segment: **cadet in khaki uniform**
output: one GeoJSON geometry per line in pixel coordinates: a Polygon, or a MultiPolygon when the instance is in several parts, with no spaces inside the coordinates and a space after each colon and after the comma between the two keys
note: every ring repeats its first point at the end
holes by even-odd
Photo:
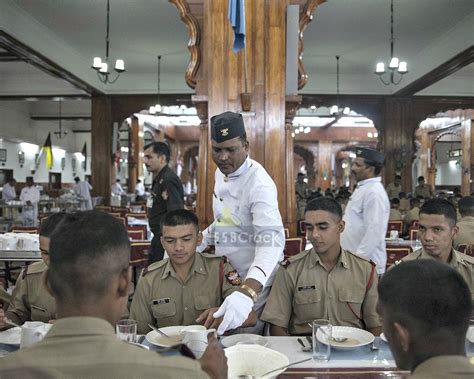
{"type": "Polygon", "coordinates": [[[457,234],[454,239],[454,247],[457,248],[461,244],[474,244],[474,196],[466,196],[461,199],[458,204],[459,208],[462,218],[458,221],[457,225],[459,229],[457,234]]]}
{"type": "Polygon", "coordinates": [[[419,176],[418,179],[418,184],[415,188],[415,194],[414,192],[415,197],[422,197],[426,199],[431,198],[433,195],[433,190],[431,186],[431,185],[425,183],[425,180],[423,176],[419,176]]]}
{"type": "Polygon", "coordinates": [[[474,259],[466,255],[460,253],[452,248],[452,242],[458,230],[456,223],[456,209],[452,203],[444,199],[437,198],[426,201],[422,206],[420,210],[419,229],[418,235],[422,244],[422,248],[405,257],[400,261],[408,261],[422,259],[435,259],[448,264],[459,272],[469,286],[472,293],[474,289],[473,271],[474,259]]]}
{"type": "Polygon", "coordinates": [[[5,317],[18,324],[22,324],[27,321],[37,321],[48,322],[56,318],[56,308],[55,301],[44,285],[44,281],[43,276],[49,265],[49,251],[50,237],[57,226],[65,216],[65,213],[56,213],[42,222],[39,233],[39,238],[42,261],[34,263],[28,266],[24,267],[17,280],[15,288],[13,292],[7,312],[0,311],[0,329],[7,328],[12,326],[5,323],[5,317]]]}
{"type": "Polygon", "coordinates": [[[144,334],[151,330],[148,324],[152,324],[159,327],[204,323],[206,327],[217,327],[221,321],[214,320],[212,316],[227,296],[238,290],[241,280],[237,272],[224,257],[207,254],[196,253],[196,247],[200,244],[202,236],[198,229],[198,222],[194,213],[186,210],[176,210],[168,212],[163,218],[161,224],[162,236],[162,243],[170,258],[154,263],[145,269],[138,283],[131,306],[130,317],[136,320],[138,325],[138,333],[144,334]]]}
{"type": "Polygon", "coordinates": [[[97,378],[143,378],[147,377],[174,378],[227,378],[227,367],[224,352],[213,335],[208,336],[208,347],[199,361],[181,357],[163,357],[119,340],[114,331],[115,325],[123,313],[128,300],[128,290],[131,282],[130,255],[130,244],[127,231],[119,220],[108,214],[96,211],[87,211],[69,215],[65,218],[51,239],[50,263],[46,278],[50,290],[56,299],[58,319],[43,340],[35,345],[4,357],[0,366],[0,377],[97,378]]]}
{"type": "Polygon", "coordinates": [[[399,199],[400,193],[401,192],[402,192],[401,180],[401,176],[399,175],[395,175],[394,182],[389,183],[386,188],[387,194],[389,198],[389,200],[391,200],[395,198],[399,199]]]}
{"type": "Polygon", "coordinates": [[[474,378],[474,366],[466,356],[465,337],[468,328],[472,310],[472,303],[469,288],[459,273],[449,266],[434,259],[406,261],[390,269],[382,278],[378,286],[379,300],[377,308],[383,321],[383,330],[399,369],[411,371],[410,379],[474,378]]]}
{"type": "Polygon", "coordinates": [[[323,197],[310,201],[305,212],[305,221],[308,238],[314,247],[290,258],[282,263],[278,271],[269,297],[261,318],[271,324],[271,335],[311,334],[311,327],[307,324],[314,319],[327,318],[335,325],[365,328],[375,334],[380,334],[381,323],[376,311],[378,277],[373,263],[340,248],[340,235],[344,229],[341,207],[333,198],[323,197]]]}

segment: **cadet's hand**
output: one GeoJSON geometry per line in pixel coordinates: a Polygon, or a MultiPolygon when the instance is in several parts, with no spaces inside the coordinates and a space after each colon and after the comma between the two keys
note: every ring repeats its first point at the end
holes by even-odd
{"type": "Polygon", "coordinates": [[[0,329],[8,329],[13,327],[13,325],[7,323],[8,318],[5,314],[5,311],[2,309],[0,309],[0,329]]]}
{"type": "Polygon", "coordinates": [[[254,304],[252,299],[240,292],[235,292],[228,296],[218,310],[213,315],[214,318],[218,318],[224,316],[223,320],[218,329],[217,332],[220,336],[228,330],[234,329],[241,326],[247,318],[252,310],[254,304]]]}
{"type": "Polygon", "coordinates": [[[218,309],[218,307],[214,307],[208,309],[201,313],[197,319],[196,320],[197,323],[202,324],[208,329],[214,328],[218,328],[218,327],[221,323],[224,317],[214,318],[213,315],[218,309]]]}
{"type": "Polygon", "coordinates": [[[223,350],[214,334],[210,333],[208,336],[208,346],[203,355],[199,360],[202,368],[212,379],[226,379],[227,377],[228,366],[227,365],[227,359],[223,350]]]}

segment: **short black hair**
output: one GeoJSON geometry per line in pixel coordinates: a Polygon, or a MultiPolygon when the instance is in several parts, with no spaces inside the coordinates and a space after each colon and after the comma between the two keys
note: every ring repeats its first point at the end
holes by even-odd
{"type": "Polygon", "coordinates": [[[419,176],[417,179],[418,183],[420,181],[425,181],[425,180],[424,176],[419,176]]]}
{"type": "Polygon", "coordinates": [[[395,204],[399,205],[400,204],[400,200],[397,198],[393,198],[390,200],[391,204],[395,204]]]}
{"type": "Polygon", "coordinates": [[[455,226],[457,222],[457,214],[455,206],[449,201],[445,199],[439,198],[433,198],[435,199],[430,199],[424,202],[420,209],[420,214],[443,215],[450,221],[451,226],[455,226]]]}
{"type": "Polygon", "coordinates": [[[314,211],[321,210],[326,211],[335,215],[340,219],[342,219],[342,214],[343,214],[341,206],[338,201],[337,201],[332,197],[326,196],[322,196],[324,197],[319,197],[312,200],[308,203],[305,209],[305,213],[309,211],[314,211]]]}
{"type": "Polygon", "coordinates": [[[459,210],[461,214],[463,217],[470,216],[474,216],[474,197],[472,196],[465,196],[460,199],[458,203],[459,210]]]}
{"type": "Polygon", "coordinates": [[[369,166],[374,167],[374,173],[375,175],[379,175],[383,167],[383,163],[377,162],[363,158],[365,162],[366,165],[369,166]]]}
{"type": "Polygon", "coordinates": [[[397,175],[399,174],[395,175],[395,179],[400,179],[401,181],[401,175],[397,175]]]}
{"type": "Polygon", "coordinates": [[[415,198],[411,198],[410,201],[410,206],[413,207],[416,205],[419,205],[420,203],[420,199],[417,197],[413,197],[415,198]]]}
{"type": "Polygon", "coordinates": [[[172,226],[187,225],[191,224],[195,227],[198,232],[199,230],[199,225],[197,216],[192,212],[188,210],[184,209],[176,209],[178,210],[173,210],[166,213],[161,220],[160,225],[161,232],[165,226],[172,226]]]}
{"type": "Polygon", "coordinates": [[[111,278],[124,270],[128,270],[130,257],[130,243],[128,234],[122,222],[108,213],[93,210],[68,214],[54,231],[50,240],[50,259],[48,281],[55,298],[58,302],[67,303],[72,301],[79,303],[96,299],[101,299],[105,294],[110,284],[111,278]]]}
{"type": "Polygon", "coordinates": [[[62,221],[66,216],[66,212],[59,212],[51,215],[44,219],[42,219],[41,224],[39,230],[39,235],[45,237],[49,238],[56,228],[62,221]]]}
{"type": "Polygon", "coordinates": [[[74,179],[74,181],[79,182],[80,180],[80,178],[76,176],[74,179]]]}
{"type": "Polygon", "coordinates": [[[304,176],[302,177],[306,176],[302,173],[298,173],[297,176],[299,177],[304,176]]]}
{"type": "Polygon", "coordinates": [[[403,262],[395,266],[384,274],[378,285],[379,301],[385,310],[383,315],[390,323],[397,322],[410,329],[410,332],[415,334],[414,343],[421,346],[421,343],[442,345],[447,341],[460,341],[463,345],[472,310],[472,303],[470,290],[466,282],[459,273],[448,265],[433,259],[423,259],[403,262]]]}
{"type": "Polygon", "coordinates": [[[164,142],[156,141],[148,144],[144,147],[144,151],[150,148],[152,148],[154,153],[159,156],[163,154],[166,158],[166,162],[169,162],[170,158],[170,149],[168,144],[164,142]]]}

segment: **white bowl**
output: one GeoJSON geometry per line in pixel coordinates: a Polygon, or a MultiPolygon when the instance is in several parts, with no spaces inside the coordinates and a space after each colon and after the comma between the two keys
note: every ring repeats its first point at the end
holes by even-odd
{"type": "Polygon", "coordinates": [[[146,340],[152,344],[161,347],[170,347],[181,343],[183,336],[179,333],[185,326],[171,326],[167,327],[163,327],[158,329],[163,332],[169,336],[169,339],[163,336],[157,332],[153,330],[146,334],[146,340]]]}
{"type": "Polygon", "coordinates": [[[318,330],[317,335],[318,340],[325,344],[330,343],[332,348],[343,350],[350,350],[359,347],[367,345],[373,342],[375,338],[373,334],[365,330],[357,328],[344,326],[332,326],[332,338],[347,338],[347,340],[343,342],[337,342],[333,340],[329,341],[328,340],[326,335],[318,330]]]}
{"type": "Polygon", "coordinates": [[[228,378],[236,378],[243,375],[249,375],[257,377],[263,377],[267,378],[274,377],[282,373],[285,369],[281,369],[272,373],[266,377],[261,375],[270,371],[289,364],[289,360],[287,356],[277,351],[258,345],[250,345],[240,344],[224,349],[228,362],[228,378]]]}

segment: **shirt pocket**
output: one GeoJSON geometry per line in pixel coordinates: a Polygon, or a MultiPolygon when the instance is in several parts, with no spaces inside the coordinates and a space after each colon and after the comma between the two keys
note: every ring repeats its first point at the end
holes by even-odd
{"type": "Polygon", "coordinates": [[[207,310],[207,309],[218,306],[214,300],[208,295],[195,295],[194,300],[194,305],[196,310],[201,311],[207,310]]]}
{"type": "Polygon", "coordinates": [[[158,320],[166,318],[175,316],[177,312],[176,305],[177,304],[173,301],[169,301],[171,302],[167,303],[152,305],[151,307],[154,318],[158,320]]]}
{"type": "Polygon", "coordinates": [[[294,312],[298,320],[303,322],[312,320],[316,318],[320,318],[322,314],[322,309],[321,301],[322,295],[320,289],[314,288],[316,289],[310,289],[298,291],[295,293],[294,300],[294,312]]]}
{"type": "Polygon", "coordinates": [[[31,320],[34,321],[48,322],[50,320],[54,318],[54,317],[49,310],[44,307],[43,305],[31,304],[31,320]]]}
{"type": "Polygon", "coordinates": [[[345,287],[338,289],[338,298],[340,314],[340,318],[344,321],[348,322],[353,323],[358,320],[362,317],[362,306],[365,296],[365,290],[356,287],[352,288],[345,287]]]}

